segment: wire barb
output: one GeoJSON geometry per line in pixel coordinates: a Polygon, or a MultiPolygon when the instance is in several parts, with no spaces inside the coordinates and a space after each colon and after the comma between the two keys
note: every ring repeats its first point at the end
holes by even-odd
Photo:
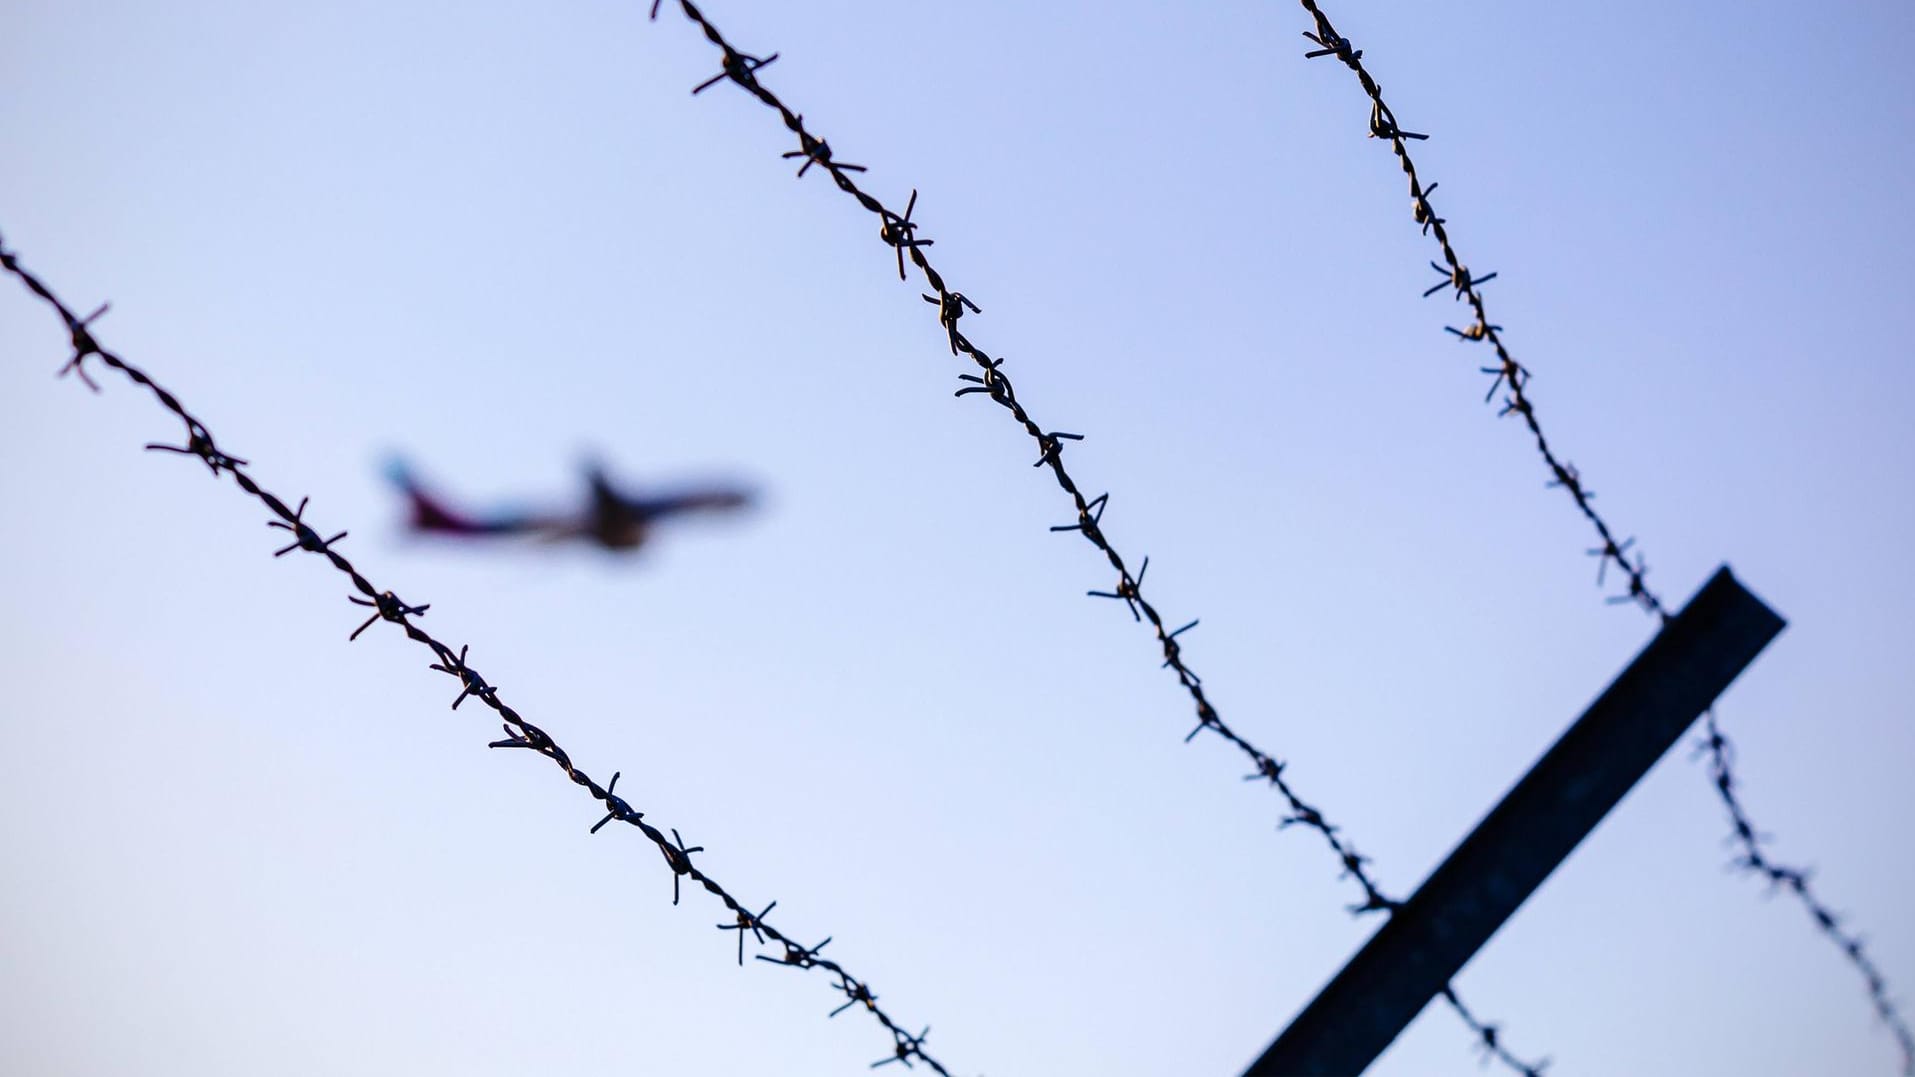
{"type": "MultiPolygon", "coordinates": [[[[644,813],[634,810],[624,798],[615,795],[615,788],[623,772],[615,772],[610,781],[605,788],[602,800],[607,809],[606,814],[590,828],[589,833],[595,835],[606,825],[615,820],[633,822],[643,818],[644,813]]],[[[495,742],[492,746],[529,746],[520,741],[516,743],[495,742]]]]}
{"type": "Polygon", "coordinates": [[[841,976],[839,988],[847,997],[847,1001],[826,1015],[833,1018],[855,1005],[862,1005],[871,1010],[875,1010],[876,996],[869,990],[868,986],[847,976],[841,976]]]}
{"type": "Polygon", "coordinates": [[[1042,433],[1037,436],[1041,453],[1038,460],[1033,463],[1032,467],[1041,467],[1047,464],[1057,465],[1062,449],[1062,440],[1083,441],[1084,436],[1080,434],[1053,431],[1046,433],[1042,433]]]}
{"type": "Polygon", "coordinates": [[[316,531],[301,520],[309,498],[302,498],[290,521],[268,521],[267,527],[285,530],[294,534],[295,541],[275,551],[273,556],[277,558],[296,550],[320,553],[329,552],[329,547],[347,536],[348,532],[343,530],[330,538],[321,539],[316,531]]]}
{"type": "Polygon", "coordinates": [[[349,636],[349,642],[354,641],[377,621],[383,619],[405,626],[407,616],[422,615],[430,608],[429,603],[410,607],[390,591],[378,593],[372,600],[354,596],[348,596],[350,603],[372,608],[376,611],[349,636]]]}
{"type": "Polygon", "coordinates": [[[1398,126],[1393,115],[1379,97],[1373,101],[1369,123],[1369,137],[1399,143],[1403,140],[1426,140],[1429,135],[1405,131],[1398,126]]]}
{"type": "Polygon", "coordinates": [[[1166,656],[1161,668],[1169,668],[1181,662],[1181,644],[1177,642],[1177,637],[1199,625],[1200,620],[1194,619],[1175,630],[1164,634],[1162,640],[1163,649],[1166,656]]]}
{"type": "Polygon", "coordinates": [[[777,53],[761,58],[735,50],[728,45],[723,47],[722,72],[695,87],[691,92],[694,96],[728,79],[754,93],[761,92],[755,76],[757,71],[778,59],[777,53]]]}
{"type": "MultiPolygon", "coordinates": [[[[785,159],[804,158],[796,174],[801,179],[815,163],[829,171],[865,172],[867,168],[859,165],[835,162],[828,142],[814,137],[801,127],[799,133],[801,149],[780,154],[785,159]]],[[[798,119],[801,125],[803,117],[799,115],[798,119]]]]}
{"type": "Polygon", "coordinates": [[[763,955],[755,955],[756,960],[802,968],[809,968],[819,964],[818,952],[832,940],[828,937],[819,943],[809,948],[803,947],[789,940],[782,940],[786,950],[783,955],[774,958],[763,955]]]}
{"type": "Polygon", "coordinates": [[[754,936],[760,945],[764,944],[765,938],[759,926],[763,919],[778,903],[774,900],[758,913],[754,914],[743,908],[736,910],[734,923],[715,925],[718,930],[736,931],[738,935],[737,963],[742,968],[744,956],[744,942],[747,931],[754,936]]]}
{"type": "Polygon", "coordinates": [[[1100,527],[1102,515],[1109,499],[1109,494],[1105,493],[1092,500],[1084,503],[1080,509],[1077,522],[1069,524],[1052,526],[1048,529],[1053,533],[1075,531],[1082,532],[1093,544],[1101,546],[1103,542],[1100,527]]]}
{"type": "Polygon", "coordinates": [[[703,846],[686,847],[676,828],[671,830],[673,841],[669,845],[660,841],[658,848],[673,872],[673,904],[678,906],[680,899],[680,878],[696,873],[689,854],[705,851],[703,846]]]}
{"type": "MultiPolygon", "coordinates": [[[[999,357],[984,364],[982,375],[958,374],[958,380],[972,384],[954,391],[955,398],[977,393],[988,394],[993,401],[1007,407],[1015,403],[1014,391],[1009,380],[999,375],[999,369],[1005,360],[999,357]]],[[[953,330],[953,342],[958,339],[953,330]]]]}
{"type": "MultiPolygon", "coordinates": [[[[1425,299],[1447,286],[1454,287],[1459,300],[1471,295],[1476,287],[1495,278],[1498,274],[1494,271],[1482,277],[1472,278],[1467,268],[1459,264],[1448,268],[1433,261],[1429,265],[1446,279],[1425,290],[1422,294],[1425,299]]],[[[1488,328],[1500,331],[1501,326],[1488,328]]]]}
{"type": "Polygon", "coordinates": [[[1122,600],[1133,615],[1134,620],[1141,621],[1142,617],[1138,607],[1138,602],[1141,597],[1140,589],[1142,580],[1148,568],[1149,560],[1147,556],[1143,561],[1137,574],[1134,578],[1126,570],[1121,574],[1116,589],[1112,592],[1092,590],[1087,592],[1088,596],[1122,600]]]}
{"type": "Polygon", "coordinates": [[[919,192],[913,188],[903,216],[881,208],[880,238],[896,250],[898,275],[901,281],[907,279],[904,263],[905,251],[934,245],[934,240],[916,238],[917,224],[911,220],[919,192]]]}
{"type": "Polygon", "coordinates": [[[1462,330],[1445,326],[1445,331],[1455,335],[1460,342],[1483,341],[1492,333],[1502,331],[1503,326],[1489,325],[1479,321],[1462,330]]]}
{"type": "Polygon", "coordinates": [[[1444,225],[1447,220],[1437,217],[1428,200],[1428,195],[1436,190],[1441,184],[1432,183],[1426,188],[1419,188],[1413,181],[1411,192],[1414,221],[1420,225],[1424,235],[1428,235],[1431,227],[1444,225]]]}
{"type": "Polygon", "coordinates": [[[450,706],[454,711],[469,697],[476,697],[488,701],[495,691],[478,672],[467,664],[468,646],[462,646],[456,659],[448,657],[428,668],[456,677],[461,682],[462,690],[450,706]]]}
{"type": "Polygon", "coordinates": [[[147,443],[144,447],[146,451],[160,451],[196,457],[207,465],[211,474],[216,478],[222,469],[234,473],[247,462],[220,451],[214,443],[210,434],[196,422],[188,420],[187,424],[188,436],[185,446],[174,446],[161,443],[147,443]]]}
{"type": "MultiPolygon", "coordinates": [[[[981,308],[960,292],[945,292],[939,295],[921,294],[923,300],[939,307],[939,320],[949,334],[951,354],[958,355],[961,351],[960,346],[964,339],[958,329],[958,322],[967,308],[973,313],[981,313],[981,308]]],[[[994,373],[1002,362],[1001,358],[986,369],[994,373]]]]}
{"type": "Polygon", "coordinates": [[[1331,33],[1321,37],[1317,34],[1306,31],[1301,35],[1320,46],[1320,48],[1304,53],[1306,60],[1333,55],[1347,64],[1361,59],[1363,53],[1359,50],[1353,50],[1351,41],[1331,33]]]}
{"type": "Polygon", "coordinates": [[[928,1024],[923,1031],[914,1036],[908,1035],[894,1028],[893,1033],[896,1038],[895,1051],[894,1055],[872,1063],[870,1067],[874,1069],[895,1062],[901,1062],[907,1068],[911,1068],[911,1059],[919,1056],[922,1042],[930,1030],[928,1024]]]}

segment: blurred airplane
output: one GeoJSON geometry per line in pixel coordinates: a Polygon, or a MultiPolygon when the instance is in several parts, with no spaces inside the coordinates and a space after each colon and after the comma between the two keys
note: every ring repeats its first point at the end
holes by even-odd
{"type": "Polygon", "coordinates": [[[564,513],[501,510],[486,514],[470,513],[455,509],[424,488],[407,464],[397,459],[388,465],[387,475],[407,498],[410,511],[409,526],[414,533],[477,538],[527,535],[547,541],[584,540],[613,551],[630,551],[644,543],[653,525],[664,518],[698,510],[726,510],[746,507],[750,499],[746,492],[733,488],[699,488],[640,497],[618,490],[595,463],[584,469],[588,487],[585,505],[579,511],[564,513]]]}

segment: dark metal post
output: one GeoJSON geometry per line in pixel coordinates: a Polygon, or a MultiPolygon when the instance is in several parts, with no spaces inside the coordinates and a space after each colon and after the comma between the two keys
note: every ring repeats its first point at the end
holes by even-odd
{"type": "Polygon", "coordinates": [[[1246,1072],[1245,1076],[1356,1074],[1365,1069],[1451,980],[1475,953],[1786,624],[1738,583],[1724,566],[1693,598],[1335,977],[1246,1072]]]}

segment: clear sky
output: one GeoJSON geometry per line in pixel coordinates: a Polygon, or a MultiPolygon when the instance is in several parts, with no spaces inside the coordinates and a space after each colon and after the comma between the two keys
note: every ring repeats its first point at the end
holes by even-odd
{"type": "MultiPolygon", "coordinates": [[[[1123,608],[1083,597],[1115,581],[1080,538],[1048,534],[1071,510],[999,409],[950,396],[962,367],[863,212],[816,172],[798,181],[776,118],[731,85],[692,98],[717,56],[683,19],[646,22],[644,2],[281,5],[10,0],[0,18],[0,235],[77,307],[112,300],[100,337],[180,393],[269,488],[298,497],[375,579],[415,601],[523,710],[658,822],[709,848],[700,862],[797,937],[821,938],[960,1074],[1235,1074],[1373,931],[1332,860],[1217,741],[1181,745],[1191,709],[1123,608]],[[407,541],[378,465],[395,450],[471,501],[568,497],[589,451],[634,483],[735,476],[765,493],[754,516],[676,528],[638,555],[452,550],[407,541]]],[[[762,75],[894,204],[911,192],[940,270],[984,308],[965,329],[1007,364],[1041,423],[1088,435],[1068,456],[1173,624],[1217,705],[1407,893],[1652,634],[1647,617],[1602,603],[1585,529],[1516,426],[1482,403],[1481,351],[1441,332],[1466,317],[1433,283],[1400,176],[1348,71],[1304,58],[1296,4],[712,2],[708,12],[744,49],[783,56],[762,75]]],[[[855,1073],[890,1050],[882,1030],[837,1005],[824,977],[734,960],[714,903],[669,903],[670,872],[634,833],[586,834],[599,813],[547,763],[483,747],[497,730],[385,624],[350,646],[345,584],[313,557],[282,558],[258,508],[191,462],[138,451],[177,428],[131,387],[55,381],[66,342],[52,317],[12,283],[0,288],[0,415],[10,436],[0,532],[0,1070],[10,1074],[855,1073]]],[[[1386,89],[1469,265],[1479,270],[1548,429],[1678,604],[1725,561],[1791,625],[1722,701],[1755,818],[1858,926],[1903,999],[1915,990],[1910,694],[1915,693],[1909,256],[1915,6],[1529,3],[1332,5],[1386,89]]],[[[1672,752],[1460,975],[1463,996],[1557,1074],[1894,1073],[1899,1058],[1854,973],[1794,904],[1729,871],[1724,814],[1687,746],[1672,752]]],[[[1478,1073],[1467,1031],[1439,1006],[1423,1014],[1373,1072],[1478,1073]]]]}

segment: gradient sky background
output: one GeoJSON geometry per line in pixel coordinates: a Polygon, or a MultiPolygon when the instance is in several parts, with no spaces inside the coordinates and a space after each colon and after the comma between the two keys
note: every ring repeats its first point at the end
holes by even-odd
{"type": "MultiPolygon", "coordinates": [[[[1181,745],[1191,710],[1121,606],[1082,597],[1114,581],[1082,540],[1044,532],[1070,509],[1000,410],[950,395],[964,369],[864,213],[816,173],[796,182],[776,118],[730,85],[691,98],[717,55],[687,24],[634,2],[284,5],[11,0],[0,19],[0,232],[27,264],[82,310],[111,299],[100,337],[178,392],[269,488],[298,497],[380,585],[433,606],[425,627],[462,644],[508,698],[659,823],[709,847],[700,863],[798,938],[820,938],[961,1074],[1235,1074],[1375,929],[1342,913],[1354,892],[1220,741],[1181,745]],[[756,515],[674,529],[636,558],[449,549],[407,542],[378,464],[395,450],[471,501],[571,495],[588,451],[634,482],[735,475],[766,493],[756,515]]],[[[713,2],[709,13],[743,49],[784,54],[763,76],[895,205],[914,187],[937,266],[985,310],[965,323],[1045,425],[1089,435],[1067,453],[1172,623],[1202,616],[1185,652],[1229,721],[1275,753],[1399,894],[1411,889],[1651,635],[1647,617],[1601,603],[1586,530],[1515,425],[1482,403],[1481,352],[1441,333],[1466,317],[1433,283],[1401,179],[1348,72],[1304,59],[1296,4],[713,2]]],[[[316,558],[280,558],[259,508],[191,462],[138,451],[177,426],[119,380],[98,397],[54,376],[66,344],[51,314],[11,283],[0,289],[0,407],[14,464],[1,470],[0,1069],[11,1074],[856,1073],[890,1049],[873,1022],[835,1007],[826,977],[734,961],[715,903],[669,904],[669,871],[634,833],[586,834],[596,809],[541,760],[483,748],[497,729],[387,625],[346,646],[360,611],[316,558]]],[[[1548,428],[1679,605],[1725,560],[1792,625],[1723,700],[1752,812],[1858,926],[1904,1000],[1915,990],[1912,558],[1915,375],[1907,346],[1915,6],[1532,3],[1333,5],[1388,92],[1470,266],[1502,274],[1487,291],[1548,428]]],[[[1729,871],[1724,814],[1687,747],[1672,752],[1460,976],[1463,996],[1557,1074],[1894,1073],[1899,1058],[1854,973],[1794,904],[1729,871]]],[[[1478,1073],[1468,1032],[1440,1005],[1413,1024],[1373,1073],[1478,1073]]]]}

